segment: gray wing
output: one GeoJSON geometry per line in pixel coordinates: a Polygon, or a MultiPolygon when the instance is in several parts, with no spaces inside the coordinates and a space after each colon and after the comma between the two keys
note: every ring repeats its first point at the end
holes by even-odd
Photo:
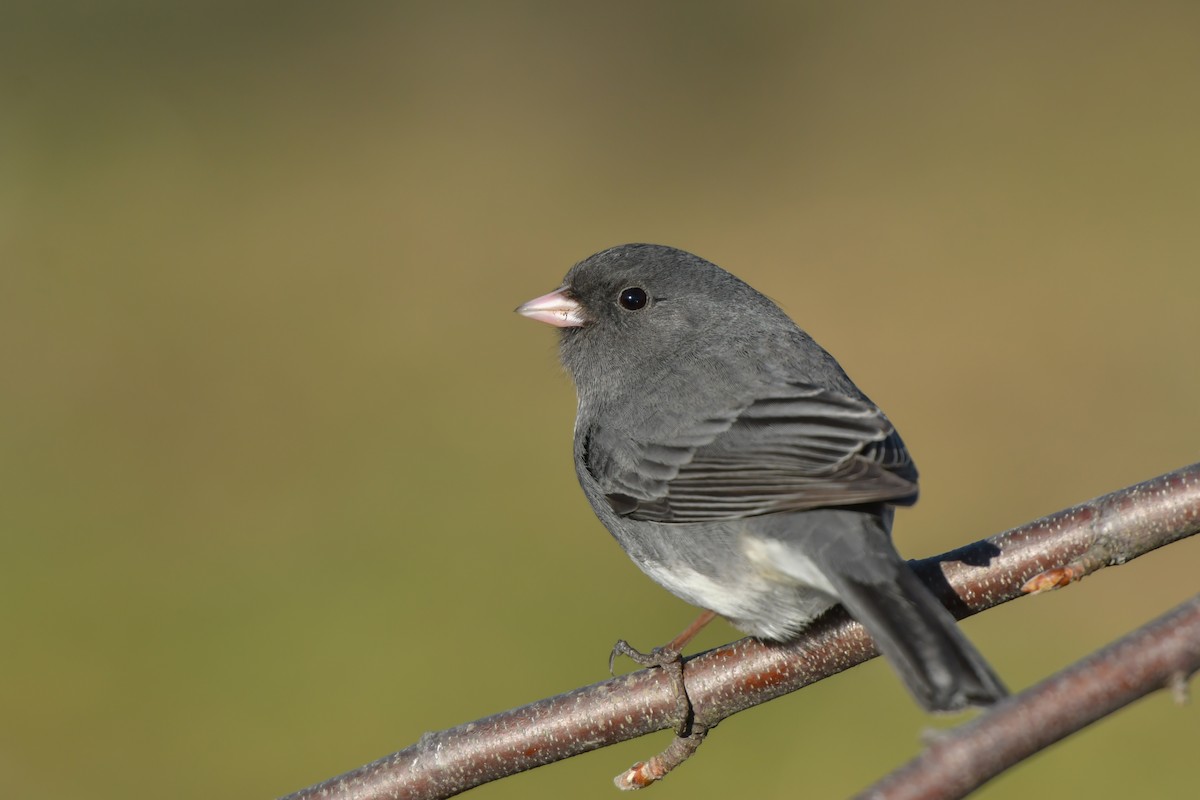
{"type": "Polygon", "coordinates": [[[788,385],[743,407],[709,417],[657,440],[640,441],[595,428],[585,432],[582,459],[616,513],[637,520],[680,523],[734,519],[770,513],[885,501],[896,504],[911,504],[917,497],[917,471],[903,443],[886,417],[869,401],[810,386],[788,385]]]}

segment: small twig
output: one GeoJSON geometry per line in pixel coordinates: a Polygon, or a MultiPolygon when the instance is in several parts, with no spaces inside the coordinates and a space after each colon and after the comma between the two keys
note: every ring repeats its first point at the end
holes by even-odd
{"type": "Polygon", "coordinates": [[[996,705],[987,713],[938,737],[922,754],[857,796],[856,800],[958,800],[1002,772],[1039,751],[1153,691],[1185,686],[1186,677],[1200,669],[1200,595],[1156,620],[1033,687],[996,705]]]}
{"type": "Polygon", "coordinates": [[[692,732],[686,736],[677,735],[665,750],[647,761],[634,764],[631,768],[614,779],[614,783],[620,790],[631,790],[645,788],[660,780],[673,769],[692,756],[708,734],[706,728],[694,726],[692,732]]]}
{"type": "MultiPolygon", "coordinates": [[[[425,734],[417,744],[360,768],[289,796],[291,800],[314,798],[369,800],[400,797],[424,800],[448,797],[489,781],[676,725],[678,700],[671,679],[660,669],[635,672],[440,732],[425,734]]],[[[1195,464],[931,559],[912,563],[936,594],[960,618],[1019,597],[1032,578],[1051,573],[1042,583],[1062,585],[1054,570],[1065,570],[1074,581],[1104,566],[1123,563],[1200,530],[1200,464],[1195,464]]],[[[782,646],[744,639],[688,659],[685,676],[696,725],[707,730],[726,717],[852,667],[877,654],[861,626],[836,609],[810,626],[799,640],[782,646]]]]}

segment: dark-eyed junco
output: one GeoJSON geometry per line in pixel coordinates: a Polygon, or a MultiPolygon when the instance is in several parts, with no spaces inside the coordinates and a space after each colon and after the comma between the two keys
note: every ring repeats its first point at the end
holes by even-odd
{"type": "Polygon", "coordinates": [[[923,708],[940,712],[994,701],[1006,694],[1004,685],[890,543],[893,507],[916,502],[918,475],[906,447],[885,415],[855,386],[835,360],[767,298],[726,271],[690,253],[660,245],[630,244],[607,249],[573,266],[560,289],[521,305],[520,314],[559,327],[561,359],[576,384],[578,403],[573,449],[579,481],[596,514],[632,559],[649,576],[685,601],[720,614],[745,633],[773,640],[789,640],[830,607],[840,602],[865,628],[923,708]]]}

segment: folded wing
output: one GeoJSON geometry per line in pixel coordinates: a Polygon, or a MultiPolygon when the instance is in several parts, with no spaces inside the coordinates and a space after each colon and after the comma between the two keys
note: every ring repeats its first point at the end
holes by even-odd
{"type": "Polygon", "coordinates": [[[616,513],[638,520],[679,523],[734,519],[784,511],[885,501],[910,505],[917,497],[917,473],[905,446],[885,416],[871,402],[812,386],[789,384],[740,408],[706,418],[655,441],[633,441],[609,431],[590,431],[584,442],[584,461],[616,513]]]}

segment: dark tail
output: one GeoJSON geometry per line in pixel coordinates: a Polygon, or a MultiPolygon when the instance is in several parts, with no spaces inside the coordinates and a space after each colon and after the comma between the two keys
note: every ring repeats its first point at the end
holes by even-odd
{"type": "Polygon", "coordinates": [[[957,711],[969,705],[991,704],[1009,694],[1000,679],[959,629],[954,618],[893,548],[890,539],[890,511],[880,515],[827,510],[828,522],[814,537],[821,541],[814,554],[822,572],[831,583],[849,614],[861,623],[919,703],[928,711],[957,711]]]}
{"type": "Polygon", "coordinates": [[[953,616],[906,565],[902,565],[895,583],[890,585],[868,585],[849,580],[834,580],[842,600],[851,615],[861,623],[920,704],[928,711],[957,711],[969,705],[983,705],[995,702],[1008,694],[1002,682],[980,654],[959,629],[953,616]]]}

